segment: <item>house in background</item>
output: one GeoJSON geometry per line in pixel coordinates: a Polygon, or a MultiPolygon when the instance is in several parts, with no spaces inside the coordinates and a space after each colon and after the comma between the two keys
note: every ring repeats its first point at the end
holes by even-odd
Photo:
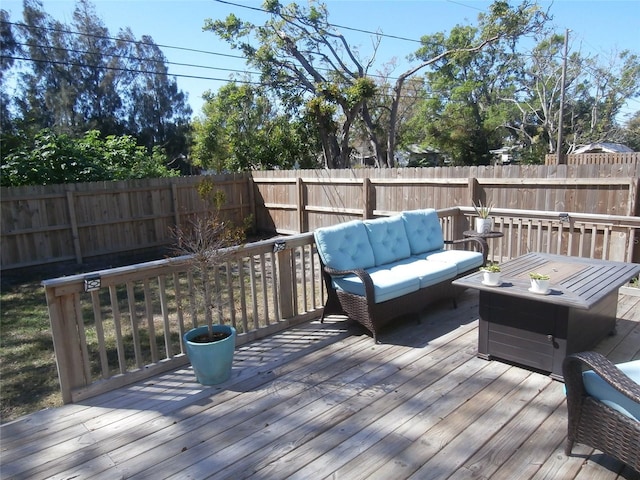
{"type": "Polygon", "coordinates": [[[577,154],[592,153],[630,153],[634,152],[634,150],[622,144],[602,142],[593,143],[586,145],[581,146],[574,151],[569,153],[577,154]]]}
{"type": "Polygon", "coordinates": [[[443,166],[448,163],[448,159],[446,155],[437,150],[427,147],[422,147],[416,144],[412,144],[407,147],[405,152],[403,152],[407,158],[408,167],[428,167],[443,166]]]}
{"type": "Polygon", "coordinates": [[[490,150],[492,157],[491,164],[495,166],[496,165],[509,165],[513,163],[517,163],[518,158],[518,154],[522,147],[513,145],[515,146],[505,146],[494,150],[490,150]]]}

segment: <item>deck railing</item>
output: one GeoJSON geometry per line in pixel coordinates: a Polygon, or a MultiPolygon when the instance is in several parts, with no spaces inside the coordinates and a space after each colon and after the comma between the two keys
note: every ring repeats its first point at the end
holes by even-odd
{"type": "MultiPolygon", "coordinates": [[[[498,262],[507,260],[531,252],[540,252],[626,262],[632,262],[639,257],[640,247],[640,217],[575,213],[571,212],[551,212],[527,210],[493,209],[494,230],[504,233],[503,237],[490,240],[490,259],[498,262]]],[[[473,209],[460,208],[469,218],[469,225],[472,224],[473,209]]]]}
{"type": "MultiPolygon", "coordinates": [[[[187,256],[162,260],[44,281],[63,402],[70,403],[129,384],[188,363],[181,340],[184,332],[204,322],[203,309],[187,256]]],[[[214,312],[214,322],[234,325],[238,331],[237,344],[241,345],[321,315],[325,293],[312,233],[305,233],[252,243],[235,248],[232,255],[216,273],[217,288],[222,294],[214,312]]],[[[504,237],[490,241],[490,259],[503,261],[531,251],[538,251],[628,261],[638,238],[640,218],[570,214],[568,218],[557,213],[499,209],[494,211],[497,230],[504,232],[504,237]]],[[[438,211],[446,239],[462,238],[462,232],[469,229],[473,208],[453,208],[438,211]]]]}
{"type": "MultiPolygon", "coordinates": [[[[182,343],[182,335],[191,328],[204,324],[202,300],[188,257],[177,257],[134,265],[44,281],[60,383],[64,403],[74,402],[180,366],[188,362],[182,343]]],[[[233,253],[213,275],[217,290],[221,293],[213,311],[214,323],[232,324],[238,331],[237,344],[242,344],[320,315],[324,297],[317,257],[313,250],[313,235],[307,234],[252,243],[232,249],[233,253]]]]}

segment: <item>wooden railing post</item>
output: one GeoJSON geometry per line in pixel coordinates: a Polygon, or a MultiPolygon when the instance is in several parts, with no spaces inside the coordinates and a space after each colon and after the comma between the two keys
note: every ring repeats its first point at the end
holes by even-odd
{"type": "Polygon", "coordinates": [[[85,366],[88,359],[84,358],[78,327],[78,314],[81,310],[78,293],[72,293],[56,296],[54,289],[45,286],[45,291],[50,319],[57,367],[63,402],[72,403],[72,389],[87,386],[91,380],[87,378],[85,366]]]}
{"type": "Polygon", "coordinates": [[[277,266],[278,272],[278,277],[279,306],[281,318],[285,319],[293,317],[295,313],[294,304],[293,272],[292,267],[294,259],[292,254],[292,250],[288,248],[284,248],[276,253],[277,266]]]}

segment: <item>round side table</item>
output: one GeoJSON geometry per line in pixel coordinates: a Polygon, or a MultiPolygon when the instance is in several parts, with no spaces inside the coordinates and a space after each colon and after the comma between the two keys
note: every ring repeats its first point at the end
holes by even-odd
{"type": "Polygon", "coordinates": [[[466,238],[473,237],[479,239],[483,246],[484,252],[484,263],[485,265],[488,258],[489,252],[489,247],[487,241],[487,239],[499,238],[504,236],[503,232],[496,231],[484,232],[478,232],[474,230],[463,231],[463,236],[466,238]]]}

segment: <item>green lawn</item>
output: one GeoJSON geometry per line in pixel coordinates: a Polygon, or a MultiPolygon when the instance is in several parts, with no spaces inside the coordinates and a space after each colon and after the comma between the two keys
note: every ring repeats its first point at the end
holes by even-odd
{"type": "Polygon", "coordinates": [[[25,414],[45,408],[62,405],[44,289],[38,282],[10,286],[2,289],[0,301],[0,422],[5,423],[25,414]]]}

